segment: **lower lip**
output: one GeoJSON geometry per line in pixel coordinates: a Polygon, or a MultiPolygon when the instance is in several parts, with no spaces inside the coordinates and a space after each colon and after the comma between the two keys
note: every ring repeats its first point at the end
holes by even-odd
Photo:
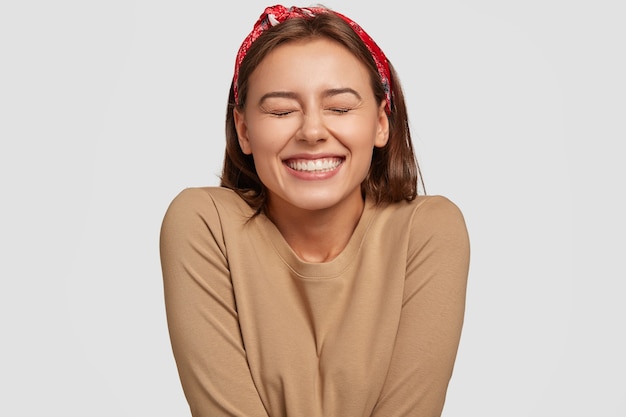
{"type": "Polygon", "coordinates": [[[292,169],[288,165],[284,164],[288,172],[293,176],[299,179],[304,180],[312,181],[313,180],[325,180],[331,178],[337,174],[344,163],[342,162],[337,166],[331,170],[321,171],[300,171],[292,169]]]}

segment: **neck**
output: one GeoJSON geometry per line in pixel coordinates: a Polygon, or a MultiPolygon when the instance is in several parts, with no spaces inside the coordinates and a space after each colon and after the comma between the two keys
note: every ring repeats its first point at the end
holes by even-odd
{"type": "Polygon", "coordinates": [[[359,200],[343,202],[336,206],[320,210],[307,210],[294,207],[283,201],[279,202],[271,202],[268,206],[267,215],[277,227],[293,251],[304,261],[321,263],[330,261],[339,255],[347,245],[358,223],[364,208],[364,200],[359,196],[359,200]]]}

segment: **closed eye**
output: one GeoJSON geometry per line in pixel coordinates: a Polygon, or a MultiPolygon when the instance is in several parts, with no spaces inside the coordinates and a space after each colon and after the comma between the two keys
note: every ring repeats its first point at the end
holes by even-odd
{"type": "Polygon", "coordinates": [[[270,112],[269,112],[272,116],[281,117],[287,116],[288,115],[294,112],[292,111],[272,111],[270,112]]]}
{"type": "Polygon", "coordinates": [[[292,109],[270,109],[262,108],[262,111],[267,114],[274,117],[284,117],[289,115],[297,111],[298,110],[292,109]]]}
{"type": "Polygon", "coordinates": [[[352,109],[348,108],[329,108],[328,110],[334,113],[339,114],[343,114],[347,113],[352,109]]]}

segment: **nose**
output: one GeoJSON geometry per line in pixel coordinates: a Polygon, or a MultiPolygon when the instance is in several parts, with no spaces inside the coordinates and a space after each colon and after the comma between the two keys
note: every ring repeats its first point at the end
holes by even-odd
{"type": "Polygon", "coordinates": [[[303,114],[301,124],[297,134],[297,140],[311,144],[314,144],[318,142],[327,140],[329,134],[322,115],[319,111],[311,111],[303,114]]]}

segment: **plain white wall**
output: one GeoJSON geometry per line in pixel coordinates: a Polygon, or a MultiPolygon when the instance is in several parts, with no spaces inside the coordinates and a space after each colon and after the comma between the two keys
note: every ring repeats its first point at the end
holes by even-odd
{"type": "MultiPolygon", "coordinates": [[[[255,1],[59,1],[3,2],[0,8],[0,211],[0,334],[1,416],[189,416],[171,353],[164,314],[158,247],[159,224],[170,200],[184,187],[217,184],[223,154],[225,105],[236,50],[267,2],[255,1]]],[[[465,327],[444,417],[483,417],[626,416],[624,269],[625,236],[622,147],[626,134],[625,10],[620,1],[417,1],[329,1],[325,3],[359,22],[381,46],[400,74],[410,111],[414,140],[429,194],[446,194],[462,208],[471,234],[472,258],[465,327]]]]}

